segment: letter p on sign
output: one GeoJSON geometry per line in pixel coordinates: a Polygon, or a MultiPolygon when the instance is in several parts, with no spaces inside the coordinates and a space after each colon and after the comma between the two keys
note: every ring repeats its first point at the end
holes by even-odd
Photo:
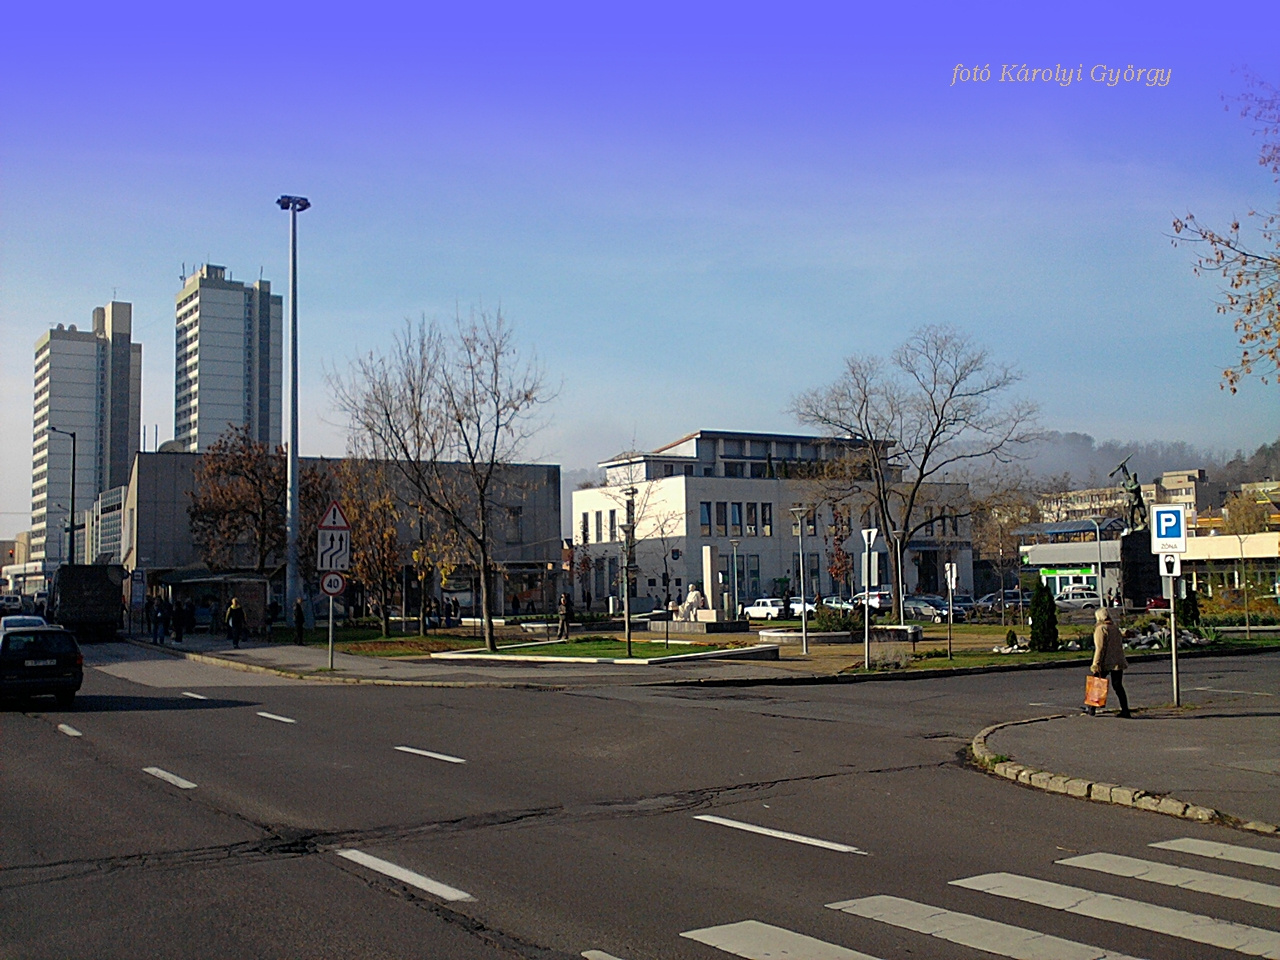
{"type": "Polygon", "coordinates": [[[1187,535],[1184,510],[1181,504],[1154,505],[1151,509],[1152,552],[1156,554],[1178,554],[1185,553],[1187,535]]]}

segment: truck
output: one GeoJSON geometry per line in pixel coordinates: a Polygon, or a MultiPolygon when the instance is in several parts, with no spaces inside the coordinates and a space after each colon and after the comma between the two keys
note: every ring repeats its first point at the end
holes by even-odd
{"type": "Polygon", "coordinates": [[[81,642],[107,641],[113,639],[121,624],[124,592],[124,585],[128,580],[128,572],[123,566],[102,564],[61,565],[55,573],[48,600],[47,619],[75,633],[81,642]]]}

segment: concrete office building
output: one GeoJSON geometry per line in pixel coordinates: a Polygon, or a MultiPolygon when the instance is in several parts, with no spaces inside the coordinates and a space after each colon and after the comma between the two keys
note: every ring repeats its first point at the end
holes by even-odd
{"type": "MultiPolygon", "coordinates": [[[[867,571],[860,528],[871,519],[860,505],[825,503],[812,477],[828,462],[866,448],[865,440],[702,430],[650,452],[625,453],[600,464],[606,473],[603,485],[573,491],[574,591],[580,602],[590,592],[593,602],[618,594],[628,490],[633,490],[637,572],[635,590],[643,610],[649,597],[658,602],[687,595],[690,586],[704,582],[703,547],[715,548],[715,574],[723,585],[712,585],[711,606],[720,607],[725,595],[733,593],[735,551],[738,600],[744,605],[761,596],[776,596],[783,578],[797,594],[802,564],[807,594],[844,595],[870,584],[889,585],[891,577],[885,531],[877,539],[867,571]],[[852,567],[845,578],[833,578],[831,572],[838,545],[852,567]],[[804,518],[804,557],[800,556],[799,531],[790,509],[802,505],[810,509],[804,518]]],[[[939,517],[904,543],[904,570],[908,591],[944,592],[943,563],[957,563],[961,592],[972,590],[972,549],[967,518],[939,517]]],[[[963,484],[931,484],[928,491],[936,502],[960,503],[968,497],[963,484]]]]}
{"type": "Polygon", "coordinates": [[[90,331],[59,325],[36,342],[33,432],[32,519],[30,562],[55,565],[67,559],[67,517],[84,510],[102,491],[126,484],[139,445],[142,347],[131,340],[131,303],[114,301],[93,311],[90,331]],[[76,503],[71,503],[72,438],[50,429],[76,433],[76,503]]]}
{"type": "Polygon", "coordinates": [[[174,438],[183,452],[201,452],[232,426],[246,426],[254,439],[273,448],[281,444],[282,362],[282,297],[271,294],[269,281],[259,280],[250,285],[229,279],[225,267],[205,264],[187,277],[176,299],[175,406],[174,438]]]}

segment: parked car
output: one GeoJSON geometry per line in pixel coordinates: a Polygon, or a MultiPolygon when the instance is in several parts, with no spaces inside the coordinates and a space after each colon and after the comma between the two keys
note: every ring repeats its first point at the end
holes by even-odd
{"type": "Polygon", "coordinates": [[[843,612],[850,612],[861,607],[860,601],[853,599],[847,599],[836,597],[828,597],[823,599],[823,606],[835,610],[843,612]]]}
{"type": "MultiPolygon", "coordinates": [[[[869,607],[874,610],[882,610],[891,608],[894,602],[891,591],[872,589],[869,595],[869,607]]],[[[861,605],[867,602],[868,593],[862,590],[853,597],[854,602],[861,605]]]]}
{"type": "MultiPolygon", "coordinates": [[[[912,595],[907,598],[908,600],[926,603],[932,607],[941,614],[941,619],[934,622],[942,622],[947,619],[948,605],[946,599],[936,595],[912,595]]],[[[959,622],[966,620],[966,614],[964,610],[952,604],[952,616],[954,621],[959,622]]]]}
{"type": "Polygon", "coordinates": [[[0,633],[19,628],[38,627],[48,626],[47,621],[42,617],[31,615],[14,615],[0,617],[0,633]]]}
{"type": "Polygon", "coordinates": [[[22,612],[23,604],[21,595],[15,594],[7,594],[5,595],[0,595],[0,612],[7,614],[16,614],[22,612]]]}
{"type": "Polygon", "coordinates": [[[1146,610],[1149,612],[1161,611],[1170,609],[1170,602],[1167,598],[1161,597],[1153,597],[1148,600],[1146,604],[1146,610]]]}
{"type": "Polygon", "coordinates": [[[778,598],[759,598],[745,608],[744,612],[748,619],[758,619],[771,620],[778,619],[783,616],[783,601],[778,598]]]}
{"type": "Polygon", "coordinates": [[[903,599],[903,620],[922,620],[937,623],[946,621],[946,608],[940,609],[921,597],[908,597],[903,599]]]}
{"type": "Polygon", "coordinates": [[[1025,606],[1029,606],[1030,600],[1029,595],[1015,589],[1009,589],[1002,592],[998,591],[986,594],[975,602],[977,609],[983,612],[999,612],[1002,602],[1006,608],[1013,608],[1025,606]]]}
{"type": "Polygon", "coordinates": [[[952,599],[952,604],[955,609],[964,612],[966,617],[976,609],[976,602],[972,595],[966,594],[953,594],[952,599]]]}
{"type": "Polygon", "coordinates": [[[83,680],[83,657],[74,635],[61,627],[42,627],[22,628],[0,633],[0,697],[24,698],[39,695],[53,695],[61,708],[71,707],[83,680]]]}
{"type": "Polygon", "coordinates": [[[1060,610],[1096,609],[1102,605],[1102,599],[1098,592],[1094,589],[1078,585],[1073,585],[1060,592],[1054,599],[1056,607],[1060,610]]]}
{"type": "MultiPolygon", "coordinates": [[[[793,597],[790,604],[791,616],[795,618],[800,618],[802,603],[800,597],[793,597]]],[[[807,600],[803,602],[803,607],[807,614],[811,614],[816,612],[816,603],[812,600],[807,600]]]]}

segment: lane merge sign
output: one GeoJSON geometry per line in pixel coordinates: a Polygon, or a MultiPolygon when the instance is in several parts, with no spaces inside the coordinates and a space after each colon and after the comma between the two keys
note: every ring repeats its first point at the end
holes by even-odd
{"type": "Polygon", "coordinates": [[[326,510],[324,516],[319,525],[317,539],[317,570],[322,572],[329,571],[347,571],[350,566],[350,525],[338,501],[333,501],[326,510]]]}
{"type": "Polygon", "coordinates": [[[1186,513],[1182,504],[1161,504],[1150,507],[1150,525],[1152,541],[1152,553],[1159,555],[1166,554],[1184,554],[1187,550],[1187,532],[1186,513]]]}

